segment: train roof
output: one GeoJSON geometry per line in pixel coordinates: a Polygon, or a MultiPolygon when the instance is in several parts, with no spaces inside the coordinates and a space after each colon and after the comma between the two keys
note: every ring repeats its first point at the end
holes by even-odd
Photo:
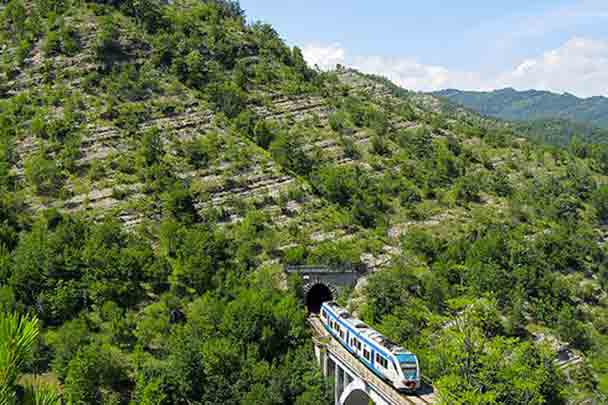
{"type": "Polygon", "coordinates": [[[393,354],[403,354],[414,355],[402,347],[396,344],[360,320],[356,318],[349,312],[345,309],[341,307],[334,302],[326,302],[324,304],[330,307],[340,318],[344,320],[357,330],[361,334],[385,348],[393,354]]]}

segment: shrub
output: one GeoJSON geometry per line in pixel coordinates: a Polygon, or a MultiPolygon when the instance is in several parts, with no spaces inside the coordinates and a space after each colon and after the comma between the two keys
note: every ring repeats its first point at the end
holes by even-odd
{"type": "Polygon", "coordinates": [[[602,222],[608,221],[608,185],[603,185],[596,190],[592,195],[591,199],[592,203],[596,210],[598,219],[602,222]]]}
{"type": "Polygon", "coordinates": [[[455,185],[455,192],[456,198],[460,201],[467,203],[472,202],[480,202],[480,189],[479,180],[471,176],[465,176],[458,179],[455,185]]]}
{"type": "Polygon", "coordinates": [[[52,30],[47,33],[46,38],[42,46],[43,51],[47,56],[51,56],[59,54],[62,54],[70,56],[75,54],[78,50],[78,40],[76,31],[71,27],[66,26],[62,21],[56,30],[52,30]]]}
{"type": "Polygon", "coordinates": [[[233,81],[225,81],[220,83],[213,83],[208,89],[211,101],[215,104],[216,109],[224,113],[227,117],[232,118],[236,117],[241,112],[245,106],[246,100],[246,94],[233,81]]]}
{"type": "Polygon", "coordinates": [[[371,142],[372,148],[372,152],[378,155],[385,156],[389,156],[391,152],[388,143],[386,139],[378,135],[374,135],[376,136],[373,136],[371,142]]]}
{"type": "Polygon", "coordinates": [[[44,153],[41,152],[34,155],[26,161],[24,169],[26,178],[35,188],[37,192],[42,194],[56,192],[61,185],[63,178],[61,171],[57,164],[56,160],[52,159],[47,159],[44,153]]]}

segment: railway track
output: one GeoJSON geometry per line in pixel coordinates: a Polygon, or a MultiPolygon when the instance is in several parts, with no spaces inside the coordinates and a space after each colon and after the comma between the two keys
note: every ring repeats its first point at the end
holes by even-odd
{"type": "Polygon", "coordinates": [[[432,386],[428,384],[423,385],[415,394],[406,394],[398,392],[396,389],[375,374],[356,358],[337,341],[332,336],[328,334],[319,318],[315,316],[310,316],[309,321],[312,328],[315,341],[315,344],[322,346],[345,365],[356,375],[364,381],[391,403],[398,405],[424,405],[436,403],[436,396],[432,386]]]}

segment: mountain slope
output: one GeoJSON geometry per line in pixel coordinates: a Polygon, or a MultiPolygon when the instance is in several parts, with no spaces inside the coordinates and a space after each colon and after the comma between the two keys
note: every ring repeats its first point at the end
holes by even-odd
{"type": "Polygon", "coordinates": [[[38,315],[44,334],[27,370],[57,381],[66,400],[75,403],[166,404],[307,404],[331,403],[331,388],[319,377],[310,352],[299,280],[284,278],[282,264],[367,264],[371,275],[348,297],[335,297],[395,341],[418,353],[425,373],[452,403],[554,403],[603,397],[607,389],[605,229],[608,174],[604,150],[583,148],[573,153],[532,144],[507,125],[446,104],[436,97],[406,91],[380,78],[345,69],[325,74],[309,69],[297,48],[289,49],[269,24],[248,24],[236,1],[57,2],[12,0],[2,5],[0,18],[2,53],[0,68],[0,310],[38,315]],[[558,349],[569,350],[576,361],[565,362],[555,356],[558,349]]]}
{"type": "Polygon", "coordinates": [[[586,124],[602,128],[608,128],[608,98],[602,97],[595,97],[584,99],[568,94],[561,95],[545,91],[518,91],[509,88],[490,92],[461,91],[451,89],[432,93],[437,96],[446,98],[482,114],[508,120],[519,120],[562,119],[586,124]]]}

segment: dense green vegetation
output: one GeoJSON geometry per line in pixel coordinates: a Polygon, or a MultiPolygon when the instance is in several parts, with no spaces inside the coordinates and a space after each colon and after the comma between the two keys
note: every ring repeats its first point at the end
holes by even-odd
{"type": "Polygon", "coordinates": [[[595,97],[584,99],[578,98],[570,94],[557,94],[549,92],[533,90],[525,91],[517,91],[513,89],[505,89],[489,92],[481,92],[450,90],[445,90],[433,93],[440,97],[444,97],[455,103],[460,104],[481,114],[508,120],[525,121],[530,121],[546,119],[561,119],[594,126],[601,128],[608,128],[607,114],[608,110],[608,99],[601,97],[595,97]]]}
{"type": "Polygon", "coordinates": [[[549,119],[520,122],[510,122],[509,124],[519,133],[534,141],[562,147],[567,146],[576,138],[579,142],[583,142],[593,144],[604,144],[608,143],[608,130],[577,122],[560,119],[549,119]]]}
{"type": "Polygon", "coordinates": [[[446,90],[432,93],[443,99],[489,117],[505,120],[504,124],[512,127],[514,131],[533,141],[562,147],[568,145],[575,137],[581,142],[595,144],[603,144],[608,143],[608,123],[605,118],[608,107],[608,103],[604,97],[595,97],[587,99],[580,99],[570,95],[559,95],[547,92],[535,91],[518,92],[512,89],[505,89],[491,92],[470,92],[454,90],[446,90]]]}
{"type": "Polygon", "coordinates": [[[608,149],[574,141],[565,150],[524,141],[521,130],[468,114],[431,108],[427,100],[378,78],[346,70],[322,74],[307,67],[300,50],[288,48],[269,24],[248,23],[237,2],[223,0],[160,2],[74,2],[9,0],[0,9],[0,41],[6,45],[0,63],[0,323],[8,325],[23,322],[31,332],[15,363],[1,361],[13,353],[0,343],[0,375],[8,388],[0,392],[7,404],[37,395],[76,404],[330,404],[332,390],[314,364],[299,280],[285,278],[281,264],[369,265],[377,267],[365,286],[340,299],[382,332],[420,355],[425,375],[432,379],[444,404],[554,404],[604,398],[608,395],[608,311],[604,227],[608,220],[608,149]],[[561,369],[555,362],[556,348],[567,345],[584,360],[561,369]]]}

